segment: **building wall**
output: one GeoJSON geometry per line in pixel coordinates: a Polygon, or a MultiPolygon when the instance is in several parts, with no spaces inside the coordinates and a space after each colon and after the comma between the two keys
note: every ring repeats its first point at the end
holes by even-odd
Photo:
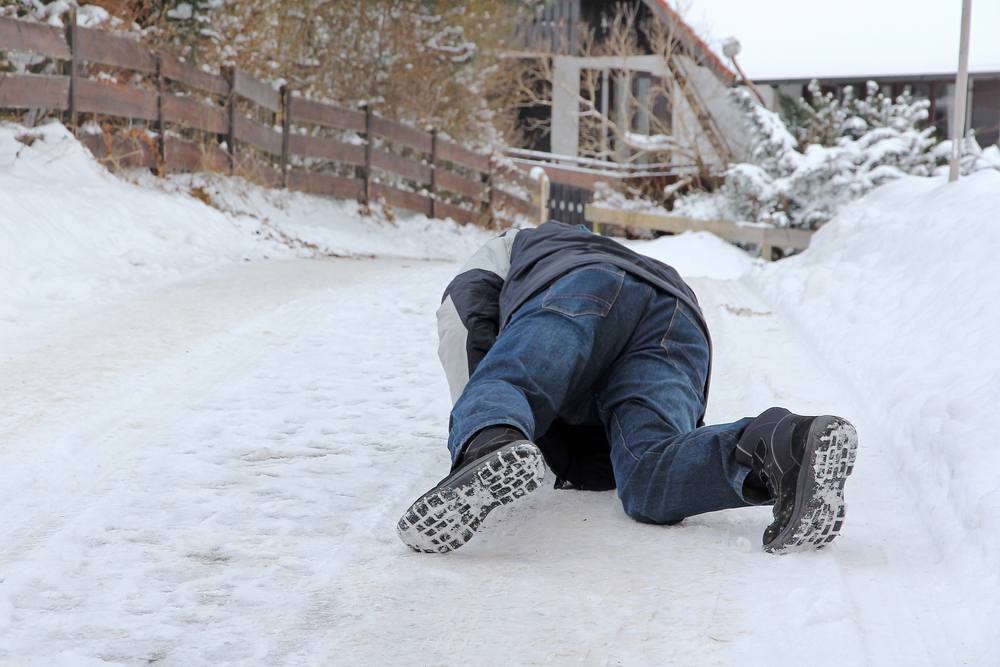
{"type": "Polygon", "coordinates": [[[971,129],[975,130],[977,139],[981,146],[985,147],[997,143],[1000,138],[1000,80],[980,80],[974,81],[972,94],[971,117],[971,129]]]}
{"type": "MultiPolygon", "coordinates": [[[[702,65],[695,65],[689,58],[681,57],[690,82],[714,120],[735,161],[745,161],[749,155],[749,139],[742,114],[729,97],[728,92],[729,88],[720,81],[710,69],[702,65]]],[[[693,129],[701,136],[700,140],[707,143],[697,119],[686,98],[682,98],[688,112],[694,119],[693,129]]],[[[717,164],[724,166],[720,159],[717,164]]]]}

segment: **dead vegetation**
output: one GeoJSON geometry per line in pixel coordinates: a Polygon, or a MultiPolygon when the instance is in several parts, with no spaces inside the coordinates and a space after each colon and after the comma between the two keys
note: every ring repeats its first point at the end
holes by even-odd
{"type": "Polygon", "coordinates": [[[502,133],[513,127],[510,110],[492,102],[504,41],[516,21],[527,13],[524,3],[507,0],[365,0],[226,0],[222,3],[203,0],[90,0],[117,18],[101,28],[140,36],[147,46],[167,51],[216,73],[226,66],[238,66],[261,80],[288,85],[308,98],[354,108],[371,104],[380,115],[425,131],[433,128],[471,148],[493,150],[504,145],[502,133]]]}

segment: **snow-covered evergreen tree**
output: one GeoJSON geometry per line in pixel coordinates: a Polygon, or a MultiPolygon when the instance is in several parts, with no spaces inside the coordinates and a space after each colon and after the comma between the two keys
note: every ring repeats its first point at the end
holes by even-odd
{"type": "MultiPolygon", "coordinates": [[[[688,217],[765,221],[780,225],[815,229],[831,219],[843,206],[881,184],[907,175],[926,176],[947,173],[951,141],[935,143],[933,128],[918,127],[927,117],[928,100],[915,101],[904,95],[894,101],[882,94],[876,82],[868,82],[864,98],[856,98],[850,86],[839,100],[831,93],[823,94],[816,80],[810,84],[811,104],[802,99],[787,107],[790,122],[786,124],[778,115],[758,105],[746,90],[730,90],[731,99],[742,110],[751,139],[751,161],[729,166],[724,184],[714,193],[694,192],[676,200],[673,211],[688,217]]],[[[993,146],[983,151],[970,133],[963,143],[961,169],[963,175],[985,168],[1000,168],[1000,148],[993,146]]]]}
{"type": "MultiPolygon", "coordinates": [[[[927,102],[901,97],[894,102],[881,94],[876,84],[871,82],[864,99],[855,99],[851,89],[846,90],[842,101],[829,94],[823,96],[814,82],[814,106],[809,106],[805,121],[792,128],[799,137],[794,136],[778,115],[758,105],[745,90],[732,90],[730,95],[744,115],[751,139],[751,162],[732,165],[726,173],[726,181],[717,195],[726,201],[719,204],[730,215],[742,220],[767,221],[780,225],[815,229],[830,219],[846,204],[884,182],[907,175],[928,175],[934,164],[932,128],[918,129],[917,125],[927,117],[927,102]]],[[[675,208],[683,211],[689,203],[681,199],[675,208]]],[[[697,206],[704,207],[704,198],[698,198],[697,206]]]]}

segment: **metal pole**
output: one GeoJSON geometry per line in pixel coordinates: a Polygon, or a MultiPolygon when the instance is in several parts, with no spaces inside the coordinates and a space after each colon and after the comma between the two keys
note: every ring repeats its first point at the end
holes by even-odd
{"type": "Polygon", "coordinates": [[[939,129],[937,125],[937,83],[933,82],[929,84],[929,94],[930,104],[928,125],[935,128],[935,132],[939,129]]]}
{"type": "Polygon", "coordinates": [[[963,0],[959,63],[955,86],[955,106],[952,118],[954,124],[951,129],[952,141],[952,149],[949,181],[958,181],[962,146],[964,141],[965,131],[966,109],[968,89],[968,67],[969,37],[971,21],[971,0],[963,0]]]}
{"type": "Polygon", "coordinates": [[[740,67],[734,55],[731,59],[733,63],[744,82],[756,96],[761,103],[761,105],[767,107],[759,91],[753,83],[745,74],[740,67]]]}

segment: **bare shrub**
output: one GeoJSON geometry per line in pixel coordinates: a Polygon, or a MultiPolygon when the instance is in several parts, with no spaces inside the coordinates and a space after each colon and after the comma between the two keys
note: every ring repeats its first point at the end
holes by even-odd
{"type": "Polygon", "coordinates": [[[371,104],[382,115],[424,131],[433,127],[471,148],[495,150],[504,146],[502,133],[513,127],[508,110],[494,103],[488,92],[494,87],[506,35],[534,2],[503,0],[365,0],[229,0],[210,2],[206,0],[92,0],[119,19],[109,29],[137,33],[148,46],[169,50],[189,62],[216,72],[232,64],[275,84],[287,84],[308,98],[356,108],[371,104]]]}

